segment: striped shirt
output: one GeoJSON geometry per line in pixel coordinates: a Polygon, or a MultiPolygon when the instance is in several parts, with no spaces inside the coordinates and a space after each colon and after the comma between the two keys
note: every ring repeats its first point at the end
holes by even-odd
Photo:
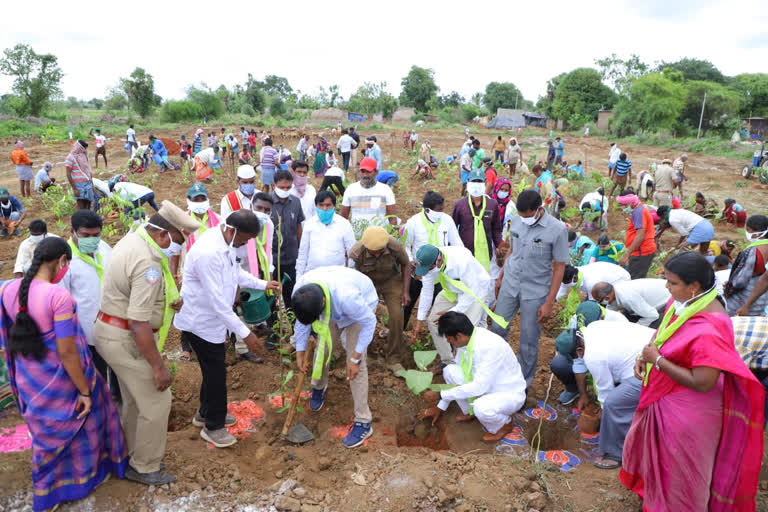
{"type": "Polygon", "coordinates": [[[260,153],[260,161],[262,168],[272,168],[276,167],[276,163],[278,158],[278,151],[270,146],[264,146],[260,153]]]}
{"type": "Polygon", "coordinates": [[[630,160],[618,160],[616,163],[615,173],[619,176],[623,176],[627,174],[631,169],[632,165],[630,160]]]}
{"type": "Polygon", "coordinates": [[[734,332],[735,346],[741,357],[750,369],[763,370],[768,368],[768,317],[744,316],[746,317],[732,317],[731,320],[733,324],[734,332]]]}
{"type": "Polygon", "coordinates": [[[357,181],[349,185],[345,191],[342,201],[342,206],[350,207],[350,215],[349,219],[353,226],[357,239],[361,236],[363,231],[369,224],[386,225],[386,206],[395,204],[395,197],[390,187],[385,184],[378,182],[371,188],[366,189],[357,181]]]}

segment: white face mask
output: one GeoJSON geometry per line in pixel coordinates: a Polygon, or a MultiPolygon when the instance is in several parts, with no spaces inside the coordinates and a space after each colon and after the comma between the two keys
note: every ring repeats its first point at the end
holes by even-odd
{"type": "Polygon", "coordinates": [[[275,187],[274,191],[278,198],[283,199],[284,199],[288,198],[290,194],[290,190],[285,190],[275,187]]]}
{"type": "Polygon", "coordinates": [[[439,212],[426,208],[425,209],[425,214],[429,221],[435,223],[439,222],[443,214],[443,212],[439,212]]]}
{"type": "Polygon", "coordinates": [[[169,248],[161,248],[162,253],[169,258],[178,254],[182,250],[182,245],[175,242],[172,239],[169,248]]]}
{"type": "Polygon", "coordinates": [[[43,240],[46,236],[46,234],[41,234],[39,235],[31,235],[30,234],[29,239],[32,243],[37,244],[43,240]]]}
{"type": "Polygon", "coordinates": [[[264,224],[271,220],[271,219],[270,215],[263,212],[254,212],[257,217],[262,224],[264,224]]]}
{"type": "Polygon", "coordinates": [[[228,252],[233,258],[237,258],[237,249],[234,245],[235,240],[237,233],[237,228],[229,225],[225,223],[224,225],[224,229],[232,228],[234,230],[231,241],[228,245],[228,252]]]}
{"type": "Polygon", "coordinates": [[[691,303],[710,292],[715,286],[683,302],[675,301],[673,303],[674,313],[678,316],[682,314],[683,310],[691,303]]]}
{"type": "Polygon", "coordinates": [[[207,212],[210,208],[210,204],[209,199],[201,202],[193,202],[188,199],[187,202],[189,210],[196,214],[203,214],[207,212]]]}
{"type": "Polygon", "coordinates": [[[480,182],[468,182],[467,185],[467,191],[471,197],[479,197],[483,195],[485,191],[485,184],[480,182]]]}
{"type": "Polygon", "coordinates": [[[537,212],[532,216],[528,217],[524,217],[520,216],[521,220],[522,223],[528,226],[532,226],[536,224],[540,219],[540,216],[538,216],[538,209],[537,212]]]}
{"type": "Polygon", "coordinates": [[[764,231],[760,232],[745,232],[745,235],[746,241],[751,242],[755,241],[760,239],[768,233],[768,229],[764,231]]]}
{"type": "Polygon", "coordinates": [[[509,192],[507,191],[500,191],[497,193],[497,197],[501,199],[504,199],[508,197],[509,196],[509,192]]]}

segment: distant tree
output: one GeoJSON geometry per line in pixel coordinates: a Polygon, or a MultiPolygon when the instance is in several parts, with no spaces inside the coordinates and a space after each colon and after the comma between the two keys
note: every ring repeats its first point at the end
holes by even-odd
{"type": "Polygon", "coordinates": [[[537,110],[549,117],[554,117],[552,110],[552,105],[554,101],[556,89],[563,77],[565,77],[567,73],[561,73],[548,81],[547,83],[545,96],[539,98],[536,105],[537,110]]]}
{"type": "Polygon", "coordinates": [[[209,119],[215,119],[222,116],[226,108],[224,103],[218,95],[210,90],[204,83],[200,87],[190,86],[187,89],[187,99],[200,105],[202,117],[209,119]]]}
{"type": "Polygon", "coordinates": [[[321,103],[316,97],[306,94],[301,95],[296,104],[297,108],[316,110],[315,109],[323,108],[321,103]]]}
{"type": "Polygon", "coordinates": [[[339,85],[333,84],[327,89],[321,85],[318,96],[314,98],[319,105],[317,108],[334,108],[344,101],[340,94],[339,85]]]}
{"type": "Polygon", "coordinates": [[[402,91],[400,95],[400,104],[412,107],[421,112],[428,112],[427,104],[429,100],[436,97],[438,89],[434,79],[434,70],[419,67],[414,65],[411,68],[406,77],[403,78],[401,82],[402,91]]]}
{"type": "Polygon", "coordinates": [[[739,92],[743,99],[741,113],[743,117],[747,117],[751,116],[762,117],[768,116],[768,73],[737,74],[733,79],[732,87],[739,92]]]}
{"type": "Polygon", "coordinates": [[[154,93],[154,84],[153,77],[142,68],[137,67],[131,74],[129,78],[120,78],[120,86],[127,97],[131,108],[143,118],[149,117],[157,103],[158,96],[154,93]]]}
{"type": "Polygon", "coordinates": [[[63,76],[63,71],[58,67],[57,57],[51,54],[38,54],[30,46],[23,44],[18,44],[3,51],[4,56],[0,61],[0,73],[14,78],[12,89],[23,101],[20,114],[39,117],[54,98],[59,97],[61,93],[60,82],[63,76]]]}
{"type": "Polygon", "coordinates": [[[649,71],[649,66],[641,61],[639,57],[635,53],[626,59],[621,59],[614,52],[611,56],[601,59],[595,59],[595,63],[599,68],[603,81],[608,85],[620,96],[625,96],[632,81],[649,71]]]}
{"type": "Polygon", "coordinates": [[[77,109],[82,108],[82,102],[75,97],[73,96],[68,96],[65,103],[68,108],[73,109],[77,109]]]}
{"type": "Polygon", "coordinates": [[[616,96],[612,90],[602,83],[602,77],[599,72],[591,68],[578,68],[561,77],[556,88],[552,105],[552,113],[554,117],[564,120],[571,126],[580,126],[586,122],[595,121],[599,110],[611,108],[616,100],[616,96]]]}
{"type": "Polygon", "coordinates": [[[93,107],[95,109],[101,109],[104,105],[104,100],[97,98],[92,98],[89,102],[93,107]]]}
{"type": "Polygon", "coordinates": [[[273,97],[270,103],[269,110],[270,115],[275,116],[281,116],[285,114],[286,110],[286,105],[284,100],[280,97],[273,97]]]}
{"type": "Polygon", "coordinates": [[[398,105],[397,99],[386,91],[386,82],[377,83],[364,82],[350,97],[346,104],[346,108],[351,111],[370,115],[381,112],[385,118],[391,117],[398,105]]]}
{"type": "Polygon", "coordinates": [[[682,74],[678,72],[667,72],[663,73],[649,73],[633,81],[630,87],[628,97],[620,99],[615,109],[615,116],[612,127],[620,137],[640,131],[674,130],[679,123],[680,115],[685,105],[687,92],[683,82],[682,74]]]}
{"type": "Polygon", "coordinates": [[[248,73],[248,79],[245,85],[244,94],[248,105],[250,105],[254,112],[263,113],[267,104],[267,95],[263,90],[259,82],[253,79],[252,75],[248,73]]]}
{"type": "Polygon", "coordinates": [[[670,63],[662,62],[658,67],[659,72],[667,69],[681,72],[685,80],[711,81],[723,84],[727,84],[727,79],[710,61],[691,58],[683,58],[678,61],[670,63]]]}
{"type": "Polygon", "coordinates": [[[439,101],[439,106],[444,108],[445,107],[458,107],[465,103],[465,98],[455,91],[453,91],[447,95],[440,96],[439,101]]]}
{"type": "Polygon", "coordinates": [[[217,88],[214,92],[219,99],[223,102],[224,106],[228,109],[229,103],[231,101],[232,95],[231,91],[227,87],[222,84],[217,88]]]}
{"type": "Polygon", "coordinates": [[[293,90],[286,78],[273,75],[267,75],[261,83],[261,87],[266,94],[273,97],[278,97],[286,99],[293,95],[293,90]]]}
{"type": "Polygon", "coordinates": [[[108,92],[104,106],[106,110],[111,111],[118,111],[126,109],[128,106],[128,100],[123,90],[118,86],[111,88],[108,92]]]}
{"type": "Polygon", "coordinates": [[[716,82],[692,80],[685,82],[686,94],[686,102],[680,117],[692,128],[697,128],[701,114],[702,101],[705,91],[707,96],[703,115],[702,129],[704,133],[711,129],[724,131],[731,120],[738,119],[741,106],[744,100],[739,92],[716,82]]]}
{"type": "Polygon", "coordinates": [[[473,94],[470,99],[470,103],[475,106],[480,107],[482,107],[483,100],[484,96],[483,93],[478,93],[473,94]]]}
{"type": "Polygon", "coordinates": [[[520,105],[524,100],[523,95],[513,83],[509,82],[500,83],[498,82],[491,82],[486,87],[483,102],[486,108],[493,114],[500,108],[515,108],[520,105]]]}

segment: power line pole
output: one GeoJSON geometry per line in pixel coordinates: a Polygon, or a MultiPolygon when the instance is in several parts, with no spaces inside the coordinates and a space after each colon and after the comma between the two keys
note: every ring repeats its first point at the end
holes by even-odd
{"type": "Polygon", "coordinates": [[[699,139],[700,138],[702,122],[703,120],[704,109],[706,101],[706,92],[705,90],[704,94],[701,111],[699,124],[698,127],[697,139],[699,139]]]}

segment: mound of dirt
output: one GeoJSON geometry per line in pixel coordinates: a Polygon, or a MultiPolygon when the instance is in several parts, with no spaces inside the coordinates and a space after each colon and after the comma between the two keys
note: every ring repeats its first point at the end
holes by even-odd
{"type": "Polygon", "coordinates": [[[176,156],[180,155],[180,145],[174,140],[166,138],[159,138],[164,144],[170,156],[176,156]]]}

